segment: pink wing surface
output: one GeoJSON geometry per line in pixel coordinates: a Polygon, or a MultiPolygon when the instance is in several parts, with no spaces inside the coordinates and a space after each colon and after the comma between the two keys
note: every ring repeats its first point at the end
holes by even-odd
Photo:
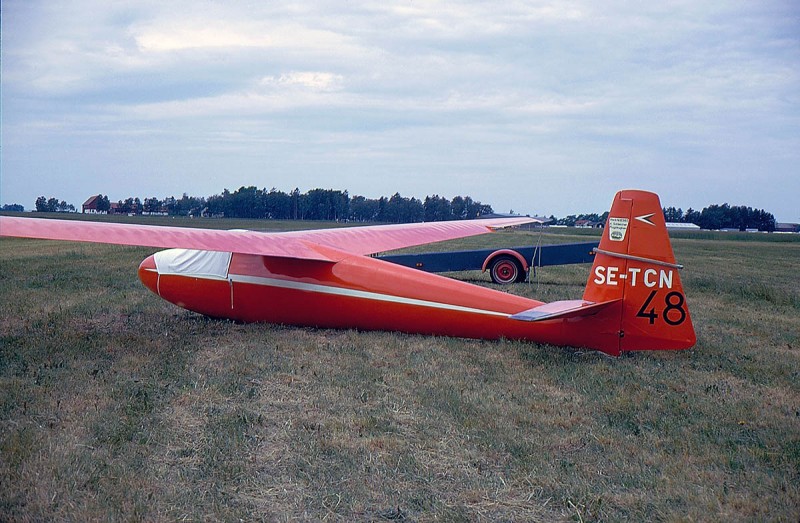
{"type": "Polygon", "coordinates": [[[111,244],[163,248],[178,248],[213,251],[232,252],[247,254],[267,254],[277,256],[314,259],[329,261],[328,257],[318,252],[301,239],[286,242],[280,239],[278,234],[269,234],[250,231],[231,231],[207,229],[115,223],[73,220],[7,217],[3,215],[0,219],[0,236],[5,236],[111,244]]]}
{"type": "Polygon", "coordinates": [[[289,232],[281,235],[285,237],[296,237],[317,244],[357,254],[368,255],[402,248],[459,238],[484,234],[499,229],[540,221],[534,218],[521,217],[513,218],[484,219],[385,225],[289,232]]]}
{"type": "Polygon", "coordinates": [[[351,254],[363,255],[440,241],[482,234],[501,228],[532,222],[532,218],[508,218],[373,226],[274,233],[263,233],[251,231],[237,231],[84,221],[0,216],[0,236],[61,240],[163,248],[179,248],[329,261],[337,261],[351,254]]]}

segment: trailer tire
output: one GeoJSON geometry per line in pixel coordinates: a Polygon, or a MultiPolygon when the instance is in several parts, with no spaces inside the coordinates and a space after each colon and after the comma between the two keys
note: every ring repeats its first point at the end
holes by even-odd
{"type": "Polygon", "coordinates": [[[519,261],[512,256],[508,255],[500,255],[490,262],[489,270],[492,281],[497,284],[507,284],[524,281],[524,271],[519,261]]]}

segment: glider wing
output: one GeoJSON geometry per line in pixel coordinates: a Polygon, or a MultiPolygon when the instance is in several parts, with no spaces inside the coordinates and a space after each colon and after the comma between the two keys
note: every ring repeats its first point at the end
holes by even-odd
{"type": "Polygon", "coordinates": [[[521,217],[517,218],[482,219],[369,226],[301,231],[282,233],[284,237],[300,238],[313,243],[345,251],[349,253],[366,255],[447,240],[483,234],[499,229],[539,221],[533,218],[521,217]]]}
{"type": "Polygon", "coordinates": [[[178,248],[329,261],[336,261],[353,254],[363,255],[451,239],[483,234],[496,229],[536,221],[530,218],[511,218],[371,226],[276,233],[265,233],[250,231],[237,231],[70,220],[14,217],[2,216],[0,220],[0,236],[5,236],[168,248],[178,248]]]}
{"type": "Polygon", "coordinates": [[[330,261],[329,257],[317,251],[310,245],[299,238],[292,241],[283,241],[278,234],[261,233],[250,231],[231,231],[207,229],[129,224],[73,220],[10,217],[2,216],[0,220],[0,236],[61,240],[163,248],[175,248],[256,254],[330,261]]]}

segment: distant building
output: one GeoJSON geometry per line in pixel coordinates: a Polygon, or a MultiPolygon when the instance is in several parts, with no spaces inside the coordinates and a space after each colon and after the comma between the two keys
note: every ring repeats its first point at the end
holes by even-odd
{"type": "Polygon", "coordinates": [[[776,223],[775,232],[788,233],[795,233],[800,232],[800,224],[794,223],[776,223]]]}
{"type": "Polygon", "coordinates": [[[667,229],[674,230],[680,230],[689,231],[687,230],[695,231],[699,231],[700,227],[697,225],[692,223],[672,222],[667,222],[666,225],[667,229]]]}
{"type": "Polygon", "coordinates": [[[98,210],[98,204],[102,195],[98,194],[89,198],[83,203],[82,208],[82,213],[87,214],[107,214],[107,211],[102,211],[98,210]]]}
{"type": "Polygon", "coordinates": [[[603,228],[604,226],[603,222],[599,222],[588,220],[583,219],[575,221],[575,228],[603,228]]]}
{"type": "Polygon", "coordinates": [[[165,207],[161,207],[156,210],[152,211],[143,211],[141,214],[145,216],[168,216],[168,211],[165,207]]]}
{"type": "Polygon", "coordinates": [[[109,214],[115,214],[132,216],[136,215],[140,213],[139,206],[134,203],[129,203],[111,202],[110,207],[109,214]]]}

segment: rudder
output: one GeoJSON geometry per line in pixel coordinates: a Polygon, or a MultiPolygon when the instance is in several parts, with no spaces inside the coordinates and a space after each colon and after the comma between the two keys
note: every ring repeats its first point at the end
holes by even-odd
{"type": "Polygon", "coordinates": [[[621,299],[619,335],[619,350],[674,350],[690,348],[695,344],[696,338],[678,271],[681,267],[675,261],[659,199],[655,193],[635,190],[619,191],[614,199],[583,297],[586,301],[599,302],[621,299]]]}

